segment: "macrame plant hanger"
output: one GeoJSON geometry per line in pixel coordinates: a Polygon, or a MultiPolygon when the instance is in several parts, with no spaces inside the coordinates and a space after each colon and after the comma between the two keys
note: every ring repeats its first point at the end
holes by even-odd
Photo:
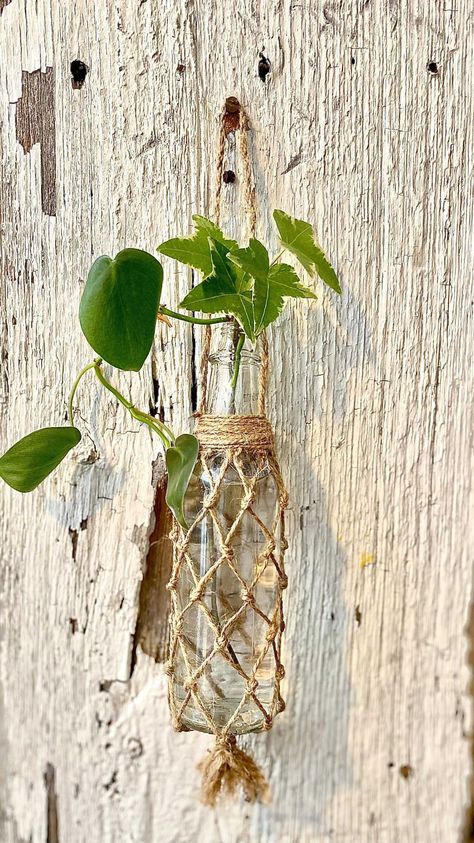
{"type": "MultiPolygon", "coordinates": [[[[201,510],[186,532],[175,520],[171,535],[174,550],[172,574],[168,587],[171,595],[171,624],[170,655],[167,670],[169,677],[169,703],[173,724],[177,731],[187,730],[183,717],[190,702],[198,709],[207,725],[207,730],[216,736],[215,746],[201,763],[203,803],[213,806],[220,794],[231,793],[241,786],[246,800],[268,802],[271,794],[264,774],[250,756],[238,747],[233,727],[241,709],[251,699],[262,715],[262,730],[270,730],[275,716],[286,707],[280,693],[280,684],[284,671],[281,661],[281,639],[284,628],[282,594],[287,585],[283,559],[287,544],[284,532],[284,513],[288,498],[275,453],[273,431],[265,413],[268,372],[268,343],[265,334],[260,335],[260,361],[258,400],[258,415],[215,416],[207,413],[208,364],[211,344],[211,329],[207,325],[203,338],[199,377],[200,385],[200,401],[195,432],[200,444],[199,459],[202,471],[213,477],[211,491],[204,496],[201,510]],[[217,654],[239,673],[245,688],[241,700],[224,726],[217,724],[199,689],[199,681],[217,654]],[[222,627],[217,624],[204,599],[220,566],[228,566],[241,585],[241,605],[222,627]],[[243,612],[255,611],[266,631],[251,671],[245,671],[239,662],[231,658],[230,635],[243,612]],[[245,581],[239,572],[239,560],[233,549],[233,538],[244,516],[254,518],[265,538],[252,581],[245,581]],[[187,656],[183,627],[186,613],[198,607],[213,633],[213,645],[198,664],[191,664],[187,656]],[[217,537],[219,550],[218,558],[202,577],[198,575],[190,550],[191,533],[205,519],[209,520],[217,537]],[[277,491],[277,503],[272,525],[264,524],[254,508],[257,484],[263,465],[269,466],[277,491]],[[217,508],[227,470],[233,470],[240,479],[242,490],[239,510],[230,528],[219,520],[217,508]],[[270,612],[263,611],[256,600],[254,590],[267,566],[274,566],[275,598],[270,612]],[[271,706],[263,705],[259,695],[258,671],[263,660],[271,656],[273,688],[271,706]],[[186,664],[185,697],[178,700],[174,680],[178,655],[186,664]],[[194,585],[184,606],[179,594],[179,580],[185,574],[194,585]],[[243,452],[252,456],[255,467],[252,477],[242,466],[243,452]],[[210,472],[210,462],[217,454],[223,457],[217,477],[210,472]]],[[[231,131],[237,135],[250,234],[256,236],[256,202],[247,140],[248,118],[236,98],[228,98],[220,118],[214,221],[219,225],[226,141],[231,131]]]]}

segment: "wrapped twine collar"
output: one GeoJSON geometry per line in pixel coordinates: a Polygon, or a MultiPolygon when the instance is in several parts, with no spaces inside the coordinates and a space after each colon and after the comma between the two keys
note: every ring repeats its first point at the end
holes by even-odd
{"type": "Polygon", "coordinates": [[[243,448],[253,451],[273,451],[274,439],[272,427],[265,415],[246,415],[222,416],[203,414],[197,414],[196,435],[199,440],[202,451],[207,452],[215,450],[239,450],[243,448]]]}

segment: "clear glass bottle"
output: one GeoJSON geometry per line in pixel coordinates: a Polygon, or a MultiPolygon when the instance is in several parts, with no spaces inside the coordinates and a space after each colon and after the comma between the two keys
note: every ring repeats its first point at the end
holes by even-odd
{"type": "MultiPolygon", "coordinates": [[[[244,587],[226,562],[218,566],[214,575],[207,583],[202,599],[205,608],[191,600],[196,578],[202,578],[221,556],[218,528],[208,513],[193,530],[188,550],[188,564],[182,566],[177,583],[177,595],[180,612],[188,605],[182,620],[182,642],[176,653],[173,677],[175,695],[178,707],[187,697],[186,679],[210,655],[217,637],[206,615],[206,609],[218,631],[234,616],[234,620],[227,630],[227,656],[240,669],[235,669],[219,650],[213,655],[197,682],[197,695],[218,728],[223,728],[241,706],[230,728],[233,735],[262,730],[279,691],[274,679],[276,666],[273,643],[262,658],[262,654],[268,643],[269,624],[263,616],[280,624],[281,593],[278,572],[273,561],[262,556],[268,548],[269,539],[250,512],[246,510],[231,540],[233,564],[253,594],[256,609],[244,601],[244,587]],[[260,659],[255,675],[255,691],[262,708],[246,693],[249,676],[260,659]]],[[[257,414],[260,359],[256,351],[244,344],[236,390],[231,387],[238,330],[232,323],[223,327],[217,351],[209,357],[210,369],[207,413],[220,416],[257,414]]],[[[275,559],[279,558],[280,546],[278,489],[266,457],[243,451],[238,458],[245,477],[258,476],[252,508],[276,540],[275,559]]],[[[185,516],[188,524],[192,523],[201,510],[204,496],[209,494],[225,457],[224,452],[214,452],[207,459],[207,471],[199,463],[189,485],[185,501],[185,516]]],[[[225,473],[216,513],[221,530],[227,534],[240,509],[244,486],[234,466],[230,465],[225,473]]],[[[182,712],[181,723],[189,729],[210,732],[209,723],[192,695],[182,712]]],[[[277,697],[277,709],[282,707],[281,699],[277,697]]]]}

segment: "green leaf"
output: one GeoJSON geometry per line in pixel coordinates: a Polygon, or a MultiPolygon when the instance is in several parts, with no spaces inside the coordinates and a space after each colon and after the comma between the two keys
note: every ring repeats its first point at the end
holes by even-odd
{"type": "Polygon", "coordinates": [[[233,240],[227,239],[219,228],[213,222],[202,216],[194,215],[195,232],[191,236],[174,238],[165,242],[158,247],[159,252],[180,262],[199,270],[205,278],[212,273],[213,269],[209,237],[225,246],[227,250],[237,247],[237,243],[233,240]]]}
{"type": "Polygon", "coordinates": [[[235,249],[238,245],[236,241],[225,236],[222,231],[217,225],[207,218],[199,215],[193,215],[192,219],[195,225],[196,231],[205,233],[208,239],[210,237],[215,241],[219,242],[226,246],[228,250],[235,249]]]}
{"type": "Polygon", "coordinates": [[[254,294],[255,329],[256,336],[260,333],[279,316],[284,304],[285,297],[317,299],[312,290],[302,285],[293,267],[287,264],[276,264],[270,267],[266,278],[255,279],[254,294]]]}
{"type": "Polygon", "coordinates": [[[81,433],[76,427],[54,427],[41,429],[29,434],[13,445],[0,459],[0,475],[7,484],[19,492],[29,492],[35,488],[56,468],[70,450],[78,444],[81,438],[81,433]]]}
{"type": "Polygon", "coordinates": [[[278,229],[282,245],[294,254],[311,276],[317,273],[324,282],[337,293],[342,292],[335,272],[321,248],[314,238],[312,226],[307,222],[293,218],[280,210],[274,210],[273,216],[278,229]]]}
{"type": "Polygon", "coordinates": [[[234,250],[228,254],[229,260],[239,266],[247,273],[257,280],[263,281],[267,278],[269,270],[269,258],[267,250],[263,244],[255,238],[251,238],[248,247],[234,250]]]}
{"type": "Polygon", "coordinates": [[[213,269],[212,274],[188,293],[181,303],[180,307],[209,314],[218,313],[232,313],[240,323],[246,334],[250,339],[254,339],[254,320],[252,296],[248,275],[228,260],[227,247],[219,242],[210,240],[211,257],[213,269]]]}
{"type": "Polygon", "coordinates": [[[141,368],[152,346],[162,285],[163,271],[160,263],[149,253],[136,249],[126,249],[118,253],[114,260],[107,256],[98,257],[90,271],[80,304],[79,317],[82,330],[93,349],[107,362],[119,369],[137,371],[141,368]]]}
{"type": "Polygon", "coordinates": [[[180,525],[186,530],[188,529],[183,510],[184,499],[197,458],[199,450],[199,443],[196,437],[190,434],[183,434],[177,437],[174,445],[166,450],[166,463],[168,474],[168,480],[166,496],[166,502],[180,525]]]}
{"type": "Polygon", "coordinates": [[[228,259],[253,276],[254,282],[253,301],[254,305],[255,335],[259,334],[280,315],[283,306],[285,297],[295,297],[316,298],[315,294],[309,289],[301,284],[295,270],[287,264],[279,264],[270,266],[268,253],[264,245],[252,237],[247,248],[235,250],[228,254],[228,259]]]}

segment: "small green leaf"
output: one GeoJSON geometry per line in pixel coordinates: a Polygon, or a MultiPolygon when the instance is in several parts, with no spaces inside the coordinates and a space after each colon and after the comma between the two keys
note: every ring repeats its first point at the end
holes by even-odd
{"type": "Polygon", "coordinates": [[[107,362],[120,369],[138,371],[143,364],[152,346],[162,285],[163,271],[160,263],[149,253],[136,249],[126,249],[118,253],[114,260],[107,256],[98,257],[90,270],[81,301],[79,315],[82,330],[93,349],[107,362]]]}
{"type": "Polygon", "coordinates": [[[186,530],[188,529],[183,510],[184,499],[197,458],[199,450],[199,443],[196,437],[190,434],[183,434],[177,437],[174,445],[166,450],[166,463],[168,474],[168,480],[166,496],[166,502],[180,525],[186,530]]]}
{"type": "Polygon", "coordinates": [[[180,262],[199,270],[205,278],[212,273],[213,269],[209,238],[222,244],[226,247],[226,251],[238,245],[234,240],[227,239],[219,228],[213,222],[202,216],[194,215],[195,232],[191,236],[173,238],[165,242],[158,247],[159,252],[180,262]]]}
{"type": "Polygon", "coordinates": [[[254,294],[255,329],[256,336],[277,318],[281,312],[286,297],[316,299],[317,297],[312,290],[302,285],[293,267],[287,264],[276,264],[271,266],[266,278],[255,279],[254,294]]]}
{"type": "Polygon", "coordinates": [[[20,492],[29,492],[35,488],[56,468],[70,450],[78,444],[81,438],[81,433],[76,427],[55,427],[40,429],[29,434],[13,445],[0,459],[0,476],[9,486],[20,492]]]}
{"type": "Polygon", "coordinates": [[[269,270],[269,258],[267,250],[263,244],[255,238],[251,238],[248,247],[234,250],[228,254],[229,260],[239,266],[247,273],[257,280],[263,281],[267,278],[269,270]]]}
{"type": "Polygon", "coordinates": [[[248,275],[228,260],[227,247],[219,242],[210,240],[211,257],[213,270],[212,274],[188,293],[181,303],[180,307],[209,314],[218,313],[232,313],[240,323],[246,334],[250,339],[254,339],[254,320],[252,296],[248,275]]]}
{"type": "Polygon", "coordinates": [[[335,272],[321,248],[314,238],[312,226],[307,222],[293,218],[280,210],[274,210],[273,215],[279,233],[281,242],[284,247],[293,253],[311,276],[317,273],[324,282],[337,293],[342,292],[335,272]]]}
{"type": "Polygon", "coordinates": [[[217,225],[207,218],[199,215],[193,215],[192,219],[195,225],[196,231],[206,233],[207,238],[211,238],[215,241],[219,242],[226,246],[228,250],[235,249],[238,245],[236,241],[225,236],[222,231],[217,225]]]}

